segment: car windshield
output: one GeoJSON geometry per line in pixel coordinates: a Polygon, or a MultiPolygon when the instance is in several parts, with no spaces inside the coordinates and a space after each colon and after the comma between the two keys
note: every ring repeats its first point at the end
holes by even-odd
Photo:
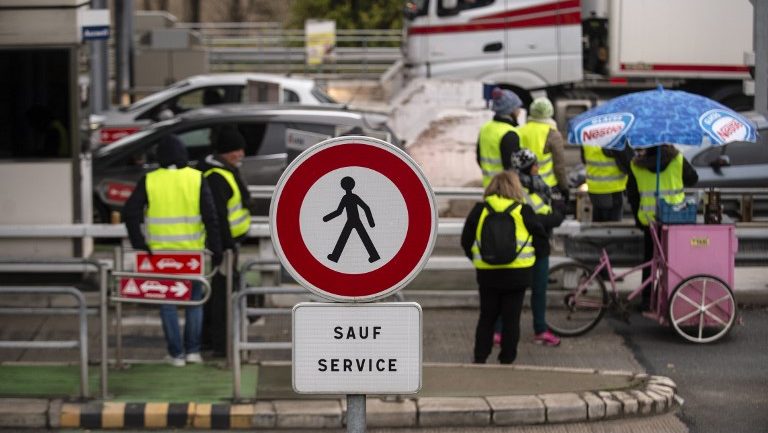
{"type": "Polygon", "coordinates": [[[333,104],[337,103],[337,101],[327,94],[318,88],[317,87],[313,87],[311,91],[312,95],[321,103],[326,103],[333,104]]]}
{"type": "Polygon", "coordinates": [[[167,88],[141,99],[123,110],[127,112],[138,111],[142,110],[147,107],[152,105],[157,102],[168,99],[172,96],[177,94],[180,90],[190,86],[192,84],[188,81],[182,81],[174,84],[167,88]]]}

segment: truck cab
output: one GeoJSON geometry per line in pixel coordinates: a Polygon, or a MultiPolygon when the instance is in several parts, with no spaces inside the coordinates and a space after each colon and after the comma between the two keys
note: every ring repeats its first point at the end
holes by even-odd
{"type": "Polygon", "coordinates": [[[513,0],[416,0],[407,2],[404,51],[406,72],[409,78],[422,77],[475,79],[487,82],[504,83],[513,89],[539,89],[582,80],[581,10],[579,1],[513,0]]]}

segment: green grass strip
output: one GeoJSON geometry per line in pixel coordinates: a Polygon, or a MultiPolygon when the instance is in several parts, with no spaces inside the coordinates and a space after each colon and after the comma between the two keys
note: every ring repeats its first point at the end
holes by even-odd
{"type": "MultiPolygon", "coordinates": [[[[110,401],[157,402],[189,402],[210,403],[226,401],[232,397],[232,372],[212,364],[198,365],[191,364],[181,368],[163,364],[136,364],[120,370],[110,369],[108,378],[110,401]]],[[[0,396],[9,397],[45,398],[50,397],[77,397],[79,393],[79,368],[75,366],[0,365],[0,396]]],[[[241,374],[241,389],[244,398],[251,398],[255,396],[258,373],[258,366],[244,365],[241,374]]],[[[89,370],[89,385],[92,397],[99,393],[99,369],[92,366],[89,370]]]]}

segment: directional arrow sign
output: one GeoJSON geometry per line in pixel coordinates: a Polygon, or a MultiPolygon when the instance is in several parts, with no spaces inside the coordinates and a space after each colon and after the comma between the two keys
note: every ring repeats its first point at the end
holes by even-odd
{"type": "Polygon", "coordinates": [[[129,298],[150,299],[187,300],[191,299],[191,282],[174,280],[133,278],[120,278],[119,284],[121,296],[129,298]]]}
{"type": "Polygon", "coordinates": [[[202,252],[191,252],[153,252],[151,255],[146,252],[137,252],[135,259],[135,269],[144,273],[154,273],[180,275],[202,275],[204,270],[204,256],[202,252]]]}

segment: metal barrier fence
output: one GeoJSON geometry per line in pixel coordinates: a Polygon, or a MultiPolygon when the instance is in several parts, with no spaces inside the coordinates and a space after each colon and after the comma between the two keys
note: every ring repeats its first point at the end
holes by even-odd
{"type": "Polygon", "coordinates": [[[32,258],[0,258],[0,272],[36,273],[43,272],[81,272],[96,271],[99,275],[99,297],[100,343],[100,398],[107,398],[108,369],[107,336],[108,319],[107,302],[108,281],[107,274],[110,266],[107,262],[88,259],[66,259],[58,258],[54,259],[32,258]]]}
{"type": "Polygon", "coordinates": [[[79,315],[79,338],[75,340],[11,341],[10,340],[0,341],[0,348],[41,349],[68,349],[79,348],[80,356],[80,397],[85,398],[89,397],[88,376],[88,331],[87,314],[96,312],[87,310],[85,296],[77,289],[72,287],[49,286],[45,287],[9,286],[0,287],[0,295],[19,294],[44,294],[48,295],[65,294],[73,296],[79,305],[75,308],[57,307],[0,307],[0,314],[13,315],[79,315]]]}
{"type": "Polygon", "coordinates": [[[241,323],[247,323],[248,314],[271,315],[282,315],[291,313],[291,309],[279,308],[246,308],[246,296],[251,295],[284,294],[306,294],[306,289],[295,287],[248,287],[240,290],[234,294],[231,306],[233,313],[232,359],[233,383],[233,398],[238,400],[241,396],[241,352],[245,350],[276,349],[291,349],[292,342],[247,342],[247,327],[243,327],[241,323]]]}
{"type": "Polygon", "coordinates": [[[235,71],[286,73],[298,73],[319,78],[342,78],[377,79],[393,64],[402,58],[401,48],[402,31],[395,29],[336,29],[336,45],[330,58],[325,63],[318,65],[306,65],[305,34],[304,29],[285,29],[274,23],[178,23],[175,27],[195,30],[201,37],[203,45],[209,52],[210,70],[216,72],[235,71]]]}
{"type": "MultiPolygon", "coordinates": [[[[200,306],[204,304],[211,295],[212,288],[209,279],[215,274],[216,268],[208,275],[203,276],[155,273],[129,272],[122,270],[124,251],[122,247],[117,247],[114,251],[114,258],[115,268],[110,277],[112,281],[116,281],[121,278],[142,278],[155,280],[192,281],[200,283],[203,288],[202,298],[198,300],[181,300],[129,298],[120,296],[119,289],[109,296],[109,300],[115,303],[116,331],[116,348],[115,355],[117,368],[121,368],[123,359],[122,350],[123,344],[122,319],[123,315],[122,306],[123,303],[130,303],[150,305],[168,305],[191,306],[200,306]]],[[[231,254],[227,253],[227,257],[231,260],[231,254]]],[[[231,291],[231,282],[228,286],[228,290],[231,291]]]]}

